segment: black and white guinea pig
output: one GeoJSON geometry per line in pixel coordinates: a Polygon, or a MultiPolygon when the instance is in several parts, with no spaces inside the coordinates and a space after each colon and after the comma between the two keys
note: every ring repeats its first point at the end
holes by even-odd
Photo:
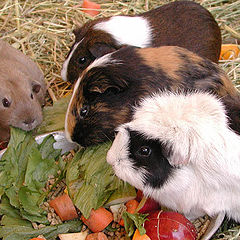
{"type": "Polygon", "coordinates": [[[183,48],[171,46],[163,46],[158,48],[144,48],[126,47],[95,60],[83,73],[76,83],[73,94],[68,107],[65,120],[65,129],[68,139],[72,141],[77,142],[83,146],[91,145],[106,141],[114,138],[114,129],[121,124],[131,121],[133,107],[137,104],[140,99],[157,91],[166,89],[173,92],[177,89],[199,89],[213,93],[221,97],[226,105],[228,110],[228,115],[231,120],[231,127],[240,133],[240,120],[239,116],[240,104],[240,98],[238,92],[231,81],[221,69],[218,65],[183,48]]]}
{"type": "Polygon", "coordinates": [[[180,46],[192,51],[203,57],[207,58],[214,62],[218,62],[221,46],[221,37],[220,28],[209,11],[197,3],[190,1],[176,1],[162,6],[144,13],[134,16],[115,16],[97,19],[89,22],[74,31],[75,37],[75,41],[70,50],[63,65],[61,73],[63,80],[73,83],[77,80],[81,72],[92,62],[96,59],[108,53],[115,51],[124,46],[130,45],[143,48],[146,47],[172,46],[180,46]]]}
{"type": "Polygon", "coordinates": [[[148,97],[144,98],[135,109],[132,121],[124,124],[117,128],[117,134],[110,149],[107,154],[107,162],[113,166],[116,176],[143,191],[144,195],[152,197],[162,205],[184,214],[191,220],[207,214],[212,217],[221,214],[225,214],[236,221],[240,222],[240,147],[240,136],[229,128],[225,107],[217,97],[205,92],[179,93],[161,92],[148,97]]]}

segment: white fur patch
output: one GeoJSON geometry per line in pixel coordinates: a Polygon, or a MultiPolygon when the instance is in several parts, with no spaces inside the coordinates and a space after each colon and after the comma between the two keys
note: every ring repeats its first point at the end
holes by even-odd
{"type": "Polygon", "coordinates": [[[74,45],[73,48],[68,57],[64,62],[62,68],[61,72],[61,76],[64,81],[67,81],[67,75],[68,65],[71,58],[79,44],[81,43],[83,39],[82,40],[74,45]]]}
{"type": "Polygon", "coordinates": [[[86,72],[90,70],[95,67],[99,67],[103,66],[102,67],[107,65],[110,64],[117,63],[117,61],[111,58],[112,53],[109,53],[101,57],[96,59],[87,67],[86,72]]]}
{"type": "Polygon", "coordinates": [[[240,136],[228,127],[227,118],[223,104],[214,96],[207,93],[196,92],[187,94],[182,93],[162,93],[146,98],[145,98],[136,110],[132,121],[122,125],[118,129],[119,131],[108,154],[108,162],[113,165],[116,175],[143,191],[144,195],[150,196],[163,205],[173,210],[179,211],[192,219],[208,214],[211,217],[219,214],[223,215],[225,214],[236,221],[240,221],[240,147],[240,136]],[[170,144],[172,155],[168,162],[178,166],[167,182],[161,188],[154,188],[147,184],[143,186],[143,177],[145,173],[141,168],[136,171],[132,166],[128,151],[130,140],[129,134],[127,128],[136,131],[146,137],[170,144]],[[183,158],[180,162],[187,158],[189,159],[184,165],[180,166],[178,162],[179,158],[183,158]]]}
{"type": "Polygon", "coordinates": [[[148,22],[145,18],[141,17],[118,16],[113,16],[115,17],[111,17],[108,21],[102,22],[99,23],[94,26],[94,29],[101,30],[106,32],[112,35],[117,42],[121,45],[130,45],[143,48],[147,47],[151,44],[152,38],[152,31],[150,26],[148,22]]]}

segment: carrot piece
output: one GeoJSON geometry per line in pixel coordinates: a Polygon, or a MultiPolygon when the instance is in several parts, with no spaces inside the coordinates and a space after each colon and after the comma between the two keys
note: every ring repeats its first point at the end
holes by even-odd
{"type": "Polygon", "coordinates": [[[228,60],[238,58],[236,57],[240,56],[240,50],[238,46],[239,45],[233,44],[222,44],[221,48],[220,59],[221,60],[228,60]]]}
{"type": "Polygon", "coordinates": [[[59,216],[62,221],[71,220],[79,217],[73,203],[69,196],[67,194],[63,194],[63,195],[56,198],[50,201],[49,204],[55,211],[58,216],[59,216]]]}
{"type": "Polygon", "coordinates": [[[31,238],[33,239],[29,239],[32,240],[43,240],[43,238],[31,238]]]}
{"type": "Polygon", "coordinates": [[[94,233],[87,235],[87,236],[85,240],[108,240],[107,236],[102,232],[97,232],[99,233],[94,233]]]}
{"type": "MultiPolygon", "coordinates": [[[[139,202],[134,199],[133,200],[129,200],[125,205],[127,207],[126,211],[129,213],[134,214],[139,204],[139,202]]],[[[122,218],[119,222],[119,225],[124,226],[124,222],[122,218]]]]}
{"type": "Polygon", "coordinates": [[[90,215],[90,216],[87,220],[86,218],[82,216],[81,219],[88,227],[93,233],[99,232],[105,229],[113,220],[113,214],[109,211],[102,207],[100,207],[100,208],[96,210],[92,209],[90,215]]]}
{"type": "Polygon", "coordinates": [[[137,228],[132,239],[133,240],[151,240],[146,234],[142,235],[140,235],[139,231],[137,228]]]}
{"type": "Polygon", "coordinates": [[[85,8],[82,11],[92,16],[94,16],[98,15],[100,11],[98,10],[96,10],[101,8],[100,4],[98,4],[94,2],[87,0],[83,0],[82,8],[85,8]]]}

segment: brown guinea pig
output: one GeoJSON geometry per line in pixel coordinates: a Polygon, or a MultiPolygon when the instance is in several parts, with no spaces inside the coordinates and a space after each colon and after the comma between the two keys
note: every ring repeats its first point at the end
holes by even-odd
{"type": "Polygon", "coordinates": [[[217,63],[219,58],[221,46],[221,33],[218,25],[209,11],[197,3],[190,1],[176,1],[135,16],[115,16],[97,19],[89,22],[74,31],[75,37],[75,42],[72,46],[70,51],[67,56],[62,69],[61,73],[63,80],[73,83],[78,79],[80,73],[92,62],[96,59],[106,54],[117,50],[124,46],[129,45],[142,48],[147,47],[172,46],[179,46],[192,51],[217,63]]]}
{"type": "Polygon", "coordinates": [[[227,109],[231,127],[238,132],[240,132],[240,122],[239,118],[240,102],[240,98],[236,88],[224,72],[218,65],[183,48],[171,46],[165,46],[157,48],[142,48],[126,47],[97,59],[86,69],[78,80],[75,85],[73,94],[68,107],[65,122],[65,129],[67,138],[84,146],[95,144],[114,138],[114,130],[121,124],[131,121],[134,108],[143,97],[150,95],[161,90],[177,91],[178,89],[185,90],[193,90],[197,89],[215,94],[220,96],[227,109]]]}
{"type": "Polygon", "coordinates": [[[10,135],[9,126],[17,127],[27,131],[32,130],[42,122],[42,110],[41,108],[44,104],[45,100],[46,86],[44,80],[44,76],[42,72],[32,60],[21,52],[14,48],[4,41],[0,40],[0,112],[0,141],[4,141],[8,140],[10,135]]]}

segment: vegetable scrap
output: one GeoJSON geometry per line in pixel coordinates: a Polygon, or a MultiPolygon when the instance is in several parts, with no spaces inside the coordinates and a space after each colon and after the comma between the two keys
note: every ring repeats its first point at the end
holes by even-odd
{"type": "Polygon", "coordinates": [[[63,194],[63,195],[57,197],[49,202],[49,204],[55,211],[62,221],[71,220],[78,218],[78,215],[73,203],[69,196],[67,194],[63,194]]]}
{"type": "Polygon", "coordinates": [[[86,240],[107,240],[108,239],[106,235],[102,232],[97,233],[89,234],[86,238],[86,240]]]}
{"type": "Polygon", "coordinates": [[[92,209],[90,214],[89,218],[86,219],[82,214],[82,216],[81,218],[84,224],[87,225],[90,230],[95,233],[104,230],[113,220],[113,214],[109,211],[102,207],[101,207],[96,210],[92,209]]]}
{"type": "Polygon", "coordinates": [[[94,16],[98,15],[100,11],[99,10],[101,7],[101,5],[91,1],[87,0],[83,0],[82,6],[83,10],[82,11],[92,16],[94,16]]]}
{"type": "Polygon", "coordinates": [[[221,48],[220,59],[221,60],[229,60],[238,59],[236,58],[240,57],[240,49],[238,45],[236,44],[222,44],[221,48]]]}
{"type": "Polygon", "coordinates": [[[138,229],[136,229],[134,234],[132,240],[152,240],[146,235],[148,234],[145,234],[141,235],[138,229]]]}

